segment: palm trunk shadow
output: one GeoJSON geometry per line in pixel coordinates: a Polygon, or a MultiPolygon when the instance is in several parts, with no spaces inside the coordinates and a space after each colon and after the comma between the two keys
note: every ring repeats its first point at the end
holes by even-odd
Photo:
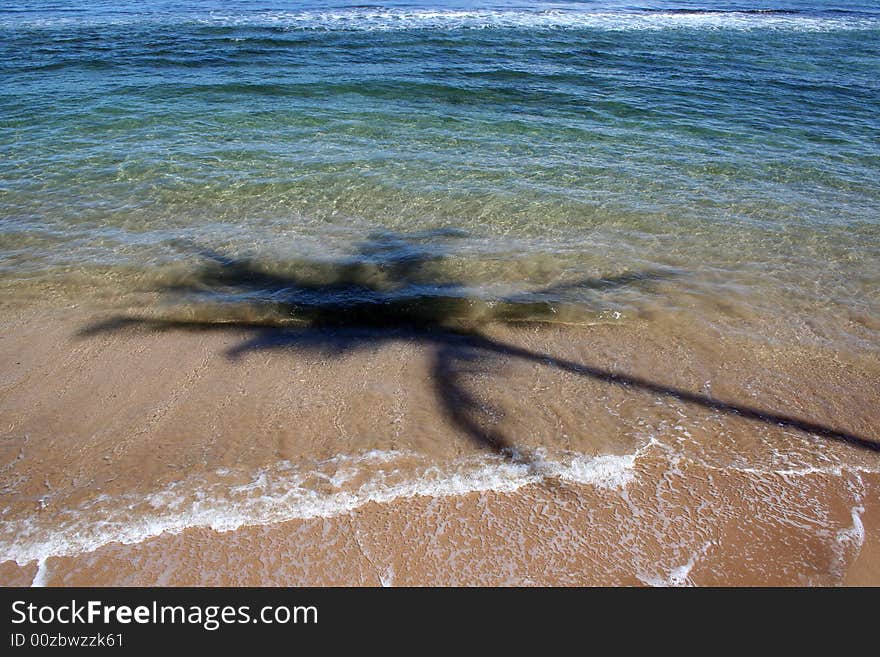
{"type": "Polygon", "coordinates": [[[638,389],[673,398],[721,413],[734,415],[771,425],[782,426],[880,453],[880,442],[858,435],[804,419],[720,400],[679,388],[665,385],[640,377],[617,373],[523,348],[490,339],[484,336],[473,336],[474,347],[493,353],[540,364],[613,385],[638,389]]]}
{"type": "Polygon", "coordinates": [[[616,386],[622,386],[674,398],[700,407],[770,425],[779,425],[875,452],[880,451],[880,442],[802,418],[720,400],[639,377],[617,373],[491,339],[478,329],[493,323],[533,322],[540,325],[554,321],[559,305],[573,292],[589,294],[624,288],[642,288],[678,276],[680,272],[647,270],[599,278],[584,278],[495,299],[480,298],[459,282],[438,277],[432,268],[445,254],[435,239],[443,236],[431,232],[412,236],[381,234],[371,237],[353,258],[336,263],[308,261],[293,262],[294,268],[275,272],[250,259],[238,259],[188,244],[207,264],[193,275],[165,288],[187,298],[225,299],[230,296],[250,301],[259,312],[224,318],[214,313],[199,319],[158,319],[119,317],[82,329],[80,336],[132,328],[254,331],[253,336],[227,352],[232,359],[251,351],[290,348],[336,356],[355,350],[403,340],[433,348],[432,385],[447,421],[480,445],[519,463],[527,460],[511,439],[492,425],[488,405],[467,389],[465,366],[501,356],[535,363],[616,386]]]}
{"type": "Polygon", "coordinates": [[[486,404],[469,391],[465,383],[465,366],[496,357],[506,357],[534,363],[611,385],[640,390],[675,399],[707,409],[769,425],[781,426],[874,452],[880,452],[880,442],[872,439],[803,418],[717,399],[637,376],[607,370],[496,340],[476,331],[458,332],[417,328],[390,330],[370,328],[287,328],[261,327],[246,323],[142,319],[134,317],[118,317],[86,327],[80,334],[85,335],[129,329],[209,331],[228,330],[256,330],[254,336],[227,350],[229,359],[236,359],[252,351],[299,349],[307,351],[316,351],[335,356],[367,346],[373,347],[396,341],[405,341],[434,348],[431,367],[432,386],[447,420],[480,446],[491,450],[515,462],[527,462],[528,458],[508,436],[480,421],[480,416],[487,416],[486,404]]]}

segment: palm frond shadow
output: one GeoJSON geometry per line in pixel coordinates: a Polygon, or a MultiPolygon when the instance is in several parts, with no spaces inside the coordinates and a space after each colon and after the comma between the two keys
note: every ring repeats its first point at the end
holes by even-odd
{"type": "Polygon", "coordinates": [[[568,310],[584,310],[583,294],[624,287],[645,286],[680,275],[673,271],[652,270],[599,279],[581,279],[533,291],[488,299],[476,296],[458,282],[445,280],[434,267],[445,257],[436,240],[451,236],[428,233],[420,235],[377,234],[370,237],[350,261],[327,263],[304,259],[283,272],[273,272],[253,260],[228,256],[191,245],[205,261],[195,276],[166,286],[165,290],[189,301],[235,300],[233,307],[214,305],[208,313],[166,318],[119,316],[85,327],[80,336],[137,328],[153,330],[251,330],[251,336],[226,353],[233,360],[249,352],[295,348],[332,357],[396,341],[410,341],[432,349],[431,381],[446,420],[476,444],[521,463],[530,459],[510,438],[495,427],[495,418],[504,413],[467,387],[467,377],[474,372],[486,372],[493,360],[503,357],[534,363],[609,384],[673,398],[696,406],[762,423],[780,426],[873,451],[880,451],[880,442],[803,418],[725,401],[642,378],[614,372],[510,344],[487,336],[482,329],[493,322],[552,323],[568,310]],[[574,293],[582,296],[577,304],[566,297],[574,293]]]}

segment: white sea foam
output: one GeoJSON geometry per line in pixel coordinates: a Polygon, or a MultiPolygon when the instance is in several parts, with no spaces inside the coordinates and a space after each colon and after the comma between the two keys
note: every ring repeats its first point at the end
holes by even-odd
{"type": "Polygon", "coordinates": [[[838,532],[837,539],[839,543],[853,545],[857,551],[861,549],[865,539],[865,531],[861,516],[864,512],[864,507],[860,505],[851,508],[852,525],[848,528],[838,532]]]}
{"type": "Polygon", "coordinates": [[[31,586],[34,587],[45,587],[48,581],[48,576],[49,574],[45,559],[40,559],[37,563],[37,568],[34,575],[31,586]]]}
{"type": "Polygon", "coordinates": [[[0,19],[0,26],[43,28],[97,24],[116,25],[134,24],[141,25],[189,22],[220,26],[280,27],[294,30],[365,31],[496,29],[585,29],[605,31],[622,31],[688,29],[731,30],[744,31],[768,29],[773,30],[814,32],[875,29],[880,28],[880,20],[872,16],[825,16],[804,14],[728,12],[692,13],[584,11],[559,9],[542,11],[514,9],[457,10],[352,8],[333,11],[274,11],[243,13],[178,14],[164,15],[111,14],[101,18],[68,16],[43,17],[13,16],[0,19]]]}
{"type": "MultiPolygon", "coordinates": [[[[527,461],[518,462],[496,456],[479,455],[439,466],[412,452],[374,450],[354,455],[342,455],[321,461],[295,464],[286,461],[251,473],[225,469],[177,482],[153,493],[115,497],[99,495],[77,508],[52,513],[51,509],[24,518],[0,522],[0,560],[14,560],[20,564],[38,561],[35,585],[46,579],[46,559],[90,552],[112,542],[132,545],[165,533],[178,534],[189,528],[207,528],[223,532],[251,525],[266,525],[290,520],[343,515],[371,502],[382,504],[419,496],[445,497],[492,491],[502,493],[513,492],[525,486],[555,479],[619,491],[624,499],[635,476],[638,459],[659,457],[666,462],[667,485],[682,474],[677,466],[682,457],[653,437],[631,454],[591,456],[580,453],[535,451],[527,461]]],[[[689,585],[691,570],[712,543],[708,542],[670,562],[642,564],[638,576],[644,583],[660,586],[689,585]]],[[[861,468],[840,467],[788,469],[706,468],[738,471],[755,477],[755,481],[773,488],[771,475],[787,478],[838,476],[847,471],[857,478],[861,468]]],[[[835,535],[841,565],[847,562],[864,540],[860,489],[856,492],[851,525],[835,535]]],[[[812,510],[803,518],[786,510],[784,522],[813,529],[817,512],[812,510]]],[[[384,573],[383,583],[393,583],[394,573],[384,573]]],[[[781,501],[784,510],[798,507],[781,501]]],[[[779,494],[769,490],[764,493],[774,497],[779,494]]]]}
{"type": "Polygon", "coordinates": [[[198,479],[179,482],[150,495],[115,498],[100,495],[86,505],[48,517],[43,514],[4,523],[0,532],[0,560],[14,560],[20,564],[89,552],[111,542],[126,544],[138,543],[166,532],[174,534],[197,527],[229,532],[244,526],[270,524],[296,519],[339,516],[370,502],[385,503],[416,496],[444,497],[485,491],[508,492],[552,478],[609,488],[625,487],[633,477],[632,469],[638,454],[591,456],[575,453],[556,454],[552,460],[540,455],[532,463],[517,463],[497,457],[480,457],[458,461],[445,468],[420,462],[417,456],[401,452],[374,451],[351,457],[340,457],[302,467],[287,462],[256,472],[249,482],[232,485],[225,476],[229,471],[217,471],[211,481],[198,479]]]}
{"type": "Polygon", "coordinates": [[[860,553],[865,541],[865,529],[862,520],[862,515],[865,510],[863,503],[865,492],[864,484],[861,477],[856,477],[852,487],[855,498],[855,502],[850,511],[852,523],[850,527],[842,529],[837,532],[833,546],[835,557],[835,561],[832,569],[834,573],[840,577],[844,577],[846,564],[855,559],[860,553]]]}
{"type": "Polygon", "coordinates": [[[702,545],[700,549],[690,555],[688,560],[685,564],[673,567],[665,577],[658,574],[650,574],[640,573],[636,575],[638,579],[648,586],[657,587],[685,587],[694,586],[693,582],[690,577],[691,572],[699,559],[699,558],[704,557],[707,551],[712,545],[712,541],[707,541],[702,545]]]}

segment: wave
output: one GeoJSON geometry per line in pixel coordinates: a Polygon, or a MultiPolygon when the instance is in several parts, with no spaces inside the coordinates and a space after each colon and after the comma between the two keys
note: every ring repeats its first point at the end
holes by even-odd
{"type": "Polygon", "coordinates": [[[497,456],[481,456],[460,460],[445,468],[425,462],[424,458],[407,452],[377,450],[354,456],[340,456],[304,466],[283,462],[242,478],[242,473],[224,470],[173,484],[150,495],[129,495],[112,498],[102,495],[81,506],[47,517],[42,514],[3,523],[0,533],[0,561],[13,560],[22,565],[34,561],[41,564],[50,557],[70,556],[90,552],[110,543],[136,544],[164,533],[178,534],[189,528],[208,528],[220,532],[232,531],[245,526],[273,524],[290,520],[340,516],[371,502],[383,504],[417,496],[444,497],[491,491],[509,493],[528,485],[553,479],[608,488],[623,488],[631,479],[638,452],[626,455],[590,456],[578,453],[563,453],[548,461],[540,450],[529,463],[516,462],[497,456]]]}
{"type": "Polygon", "coordinates": [[[12,14],[0,16],[0,28],[55,28],[70,26],[186,24],[209,27],[240,28],[278,28],[291,31],[347,31],[472,30],[477,29],[634,31],[684,29],[733,30],[739,31],[770,30],[815,32],[876,29],[880,28],[880,17],[873,14],[834,12],[818,14],[787,10],[753,10],[731,11],[696,10],[636,11],[627,12],[609,11],[492,9],[478,10],[385,9],[372,7],[343,9],[334,11],[274,11],[243,13],[223,13],[158,15],[112,14],[101,17],[61,16],[36,17],[12,14]]]}
{"type": "MultiPolygon", "coordinates": [[[[135,544],[166,534],[178,534],[197,527],[225,533],[249,526],[264,526],[288,521],[342,516],[370,503],[386,504],[415,497],[441,498],[488,492],[511,493],[527,486],[560,482],[592,486],[627,497],[629,487],[636,479],[641,461],[661,459],[668,475],[682,475],[681,464],[692,462],[652,435],[632,453],[617,455],[590,455],[578,452],[535,450],[525,460],[513,460],[497,455],[475,455],[440,465],[417,453],[395,450],[377,450],[296,464],[283,461],[253,472],[222,469],[178,481],[150,494],[133,493],[116,496],[99,495],[80,505],[54,513],[44,512],[0,523],[0,561],[12,560],[21,565],[37,562],[40,573],[47,558],[86,554],[111,543],[135,544]]],[[[817,476],[838,478],[849,473],[859,482],[861,473],[876,473],[877,469],[854,464],[830,463],[822,466],[758,467],[713,464],[697,460],[701,466],[720,473],[736,471],[766,484],[777,479],[799,486],[796,480],[817,476]]],[[[859,543],[864,531],[854,508],[852,528],[840,534],[839,542],[859,543]]],[[[678,579],[687,578],[686,567],[678,579]]]]}

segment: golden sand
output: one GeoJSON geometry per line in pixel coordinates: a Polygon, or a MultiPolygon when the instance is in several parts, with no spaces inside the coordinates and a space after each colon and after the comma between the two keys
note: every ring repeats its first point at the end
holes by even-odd
{"type": "Polygon", "coordinates": [[[787,585],[880,584],[880,453],[871,447],[880,424],[880,367],[875,356],[786,340],[706,335],[673,320],[578,327],[490,328],[487,334],[494,342],[552,357],[546,362],[505,353],[472,360],[469,351],[443,353],[455,361],[455,372],[437,369],[437,344],[410,335],[352,349],[308,348],[302,337],[241,327],[158,331],[147,327],[85,332],[108,315],[85,309],[30,309],[4,318],[0,346],[0,411],[3,520],[0,582],[9,585],[301,585],[579,585],[606,584],[787,585]],[[609,478],[553,465],[572,454],[608,460],[616,469],[609,478]],[[449,406],[477,399],[464,423],[449,406]],[[515,470],[497,486],[485,478],[492,468],[515,470]],[[286,478],[293,476],[302,495],[287,499],[286,478]],[[457,490],[449,483],[457,474],[471,482],[457,490]],[[502,435],[508,451],[482,438],[502,435]],[[212,506],[226,521],[211,527],[212,506]],[[801,427],[826,427],[824,436],[801,427]]]}

